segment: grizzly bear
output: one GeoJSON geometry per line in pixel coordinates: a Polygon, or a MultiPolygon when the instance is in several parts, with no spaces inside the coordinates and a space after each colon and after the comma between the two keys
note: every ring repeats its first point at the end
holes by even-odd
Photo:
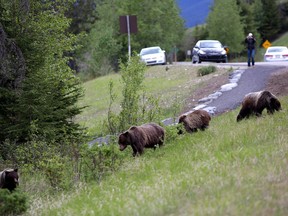
{"type": "Polygon", "coordinates": [[[132,147],[133,151],[133,158],[137,155],[141,155],[143,152],[145,147],[146,148],[151,148],[156,149],[157,144],[158,144],[160,148],[162,146],[164,142],[165,132],[164,128],[159,125],[155,123],[149,123],[139,126],[133,126],[128,129],[128,130],[120,134],[118,138],[118,143],[121,151],[122,151],[129,145],[132,147]]]}
{"type": "MultiPolygon", "coordinates": [[[[209,113],[207,111],[203,110],[196,110],[192,112],[186,115],[186,114],[183,115],[179,117],[179,119],[178,124],[182,124],[187,132],[190,133],[197,132],[197,129],[199,129],[203,131],[207,128],[208,128],[211,117],[209,113]]],[[[182,134],[183,132],[181,128],[182,127],[178,127],[178,134],[182,134]]]]}
{"type": "Polygon", "coordinates": [[[266,107],[268,115],[269,114],[273,114],[276,110],[277,111],[281,110],[281,104],[279,100],[271,92],[264,90],[263,91],[253,92],[250,93],[246,95],[245,96],[242,102],[242,106],[240,111],[237,117],[237,122],[245,118],[249,118],[251,114],[252,115],[261,116],[263,111],[266,107]]]}
{"type": "Polygon", "coordinates": [[[12,191],[18,186],[19,182],[19,180],[18,169],[6,169],[0,172],[0,188],[7,189],[10,191],[12,191]]]}

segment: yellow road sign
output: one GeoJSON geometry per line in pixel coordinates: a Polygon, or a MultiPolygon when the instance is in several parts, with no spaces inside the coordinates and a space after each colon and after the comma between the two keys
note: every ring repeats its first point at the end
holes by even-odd
{"type": "Polygon", "coordinates": [[[271,43],[267,40],[261,45],[266,49],[271,46],[271,43]]]}

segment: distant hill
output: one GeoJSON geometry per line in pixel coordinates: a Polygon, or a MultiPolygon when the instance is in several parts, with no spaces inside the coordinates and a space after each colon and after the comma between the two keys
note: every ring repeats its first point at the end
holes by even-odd
{"type": "Polygon", "coordinates": [[[204,24],[206,21],[207,16],[213,3],[213,0],[177,0],[177,3],[181,11],[181,15],[185,21],[185,26],[188,28],[193,27],[197,25],[204,24]]]}

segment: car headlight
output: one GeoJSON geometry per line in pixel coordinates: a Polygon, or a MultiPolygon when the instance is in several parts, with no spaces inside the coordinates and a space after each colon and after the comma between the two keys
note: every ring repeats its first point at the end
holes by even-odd
{"type": "Polygon", "coordinates": [[[206,54],[202,49],[201,51],[200,49],[199,54],[203,54],[201,55],[206,54]]]}
{"type": "Polygon", "coordinates": [[[226,51],[224,50],[222,50],[221,53],[222,55],[226,55],[226,51]]]}

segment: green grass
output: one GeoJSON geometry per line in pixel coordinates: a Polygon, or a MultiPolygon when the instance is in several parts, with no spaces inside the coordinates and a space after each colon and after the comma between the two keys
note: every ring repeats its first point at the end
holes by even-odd
{"type": "MultiPolygon", "coordinates": [[[[165,143],[164,147],[155,151],[149,149],[140,157],[134,158],[130,156],[122,166],[121,170],[108,177],[98,184],[94,183],[82,186],[78,191],[68,194],[62,193],[58,198],[38,200],[30,211],[29,215],[123,215],[176,215],[284,215],[288,214],[288,130],[288,97],[280,98],[284,110],[268,116],[265,111],[262,117],[245,120],[237,123],[235,119],[240,109],[212,118],[210,126],[206,131],[178,136],[175,140],[165,143]],[[35,205],[44,205],[40,208],[35,205]]],[[[126,151],[132,154],[132,149],[127,147],[126,151]]]]}
{"type": "MultiPolygon", "coordinates": [[[[159,98],[161,107],[164,114],[163,119],[169,117],[173,117],[171,109],[175,103],[179,104],[183,104],[184,100],[201,84],[219,74],[228,73],[229,69],[217,68],[217,71],[211,74],[201,77],[197,77],[197,72],[200,67],[188,66],[179,66],[169,65],[169,70],[166,71],[166,66],[159,66],[147,67],[144,84],[145,86],[145,90],[148,94],[152,94],[154,97],[159,98]]],[[[90,136],[99,135],[103,135],[103,131],[102,122],[107,119],[108,108],[110,100],[109,89],[109,83],[111,80],[114,84],[114,90],[117,96],[114,104],[112,108],[115,113],[120,112],[120,102],[122,99],[122,83],[120,73],[98,78],[94,80],[84,83],[85,96],[79,103],[80,106],[87,106],[77,118],[77,120],[82,125],[88,128],[88,132],[90,136]]]]}

